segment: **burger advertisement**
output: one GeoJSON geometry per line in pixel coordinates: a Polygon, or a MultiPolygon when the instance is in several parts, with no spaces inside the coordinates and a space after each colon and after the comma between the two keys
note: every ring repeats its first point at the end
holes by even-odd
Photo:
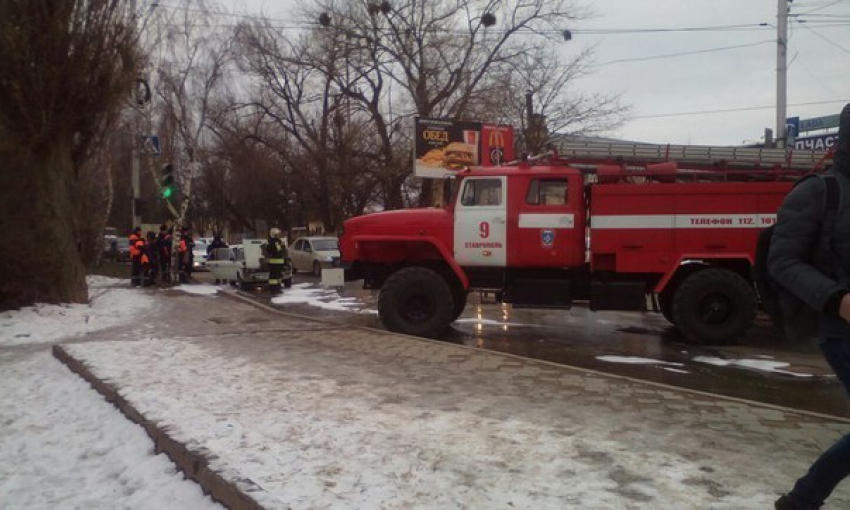
{"type": "Polygon", "coordinates": [[[416,118],[415,123],[415,139],[414,166],[416,176],[430,178],[442,178],[450,174],[461,171],[473,166],[492,166],[504,163],[513,159],[513,128],[509,126],[486,125],[478,122],[470,122],[441,119],[430,119],[416,118]]]}

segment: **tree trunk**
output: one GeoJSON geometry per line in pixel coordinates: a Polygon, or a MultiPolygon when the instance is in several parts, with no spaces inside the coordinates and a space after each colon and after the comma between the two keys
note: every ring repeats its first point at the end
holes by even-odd
{"type": "Polygon", "coordinates": [[[435,180],[428,178],[421,178],[421,189],[419,197],[418,206],[421,207],[429,207],[434,205],[434,184],[435,180]]]}
{"type": "MultiPolygon", "coordinates": [[[[385,178],[384,182],[385,200],[386,200],[385,209],[389,210],[402,209],[404,206],[404,202],[401,190],[401,184],[397,182],[398,179],[391,175],[385,178]]],[[[390,172],[386,171],[384,172],[388,173],[390,172]]]]}
{"type": "Polygon", "coordinates": [[[76,211],[74,198],[76,190],[70,152],[70,143],[55,140],[42,149],[11,160],[5,158],[15,157],[6,153],[3,158],[15,172],[6,172],[0,183],[6,193],[0,204],[0,245],[3,249],[3,255],[0,259],[0,274],[5,275],[0,281],[0,310],[13,309],[38,303],[85,303],[88,299],[84,267],[80,258],[79,241],[75,225],[76,211]]]}

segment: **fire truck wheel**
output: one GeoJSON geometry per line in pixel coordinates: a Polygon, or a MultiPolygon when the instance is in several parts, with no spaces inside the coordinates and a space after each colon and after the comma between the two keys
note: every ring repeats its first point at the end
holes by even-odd
{"type": "Polygon", "coordinates": [[[744,334],[753,321],[756,313],[756,298],[751,285],[743,278],[733,271],[717,268],[710,268],[695,272],[686,278],[675,292],[673,303],[673,322],[685,338],[695,343],[710,344],[728,344],[734,342],[744,334]]]}
{"type": "Polygon", "coordinates": [[[453,319],[454,301],[449,285],[436,271],[422,267],[408,267],[392,274],[385,282],[380,292],[378,306],[380,320],[388,330],[412,335],[435,338],[445,331],[453,319]]]}
{"type": "Polygon", "coordinates": [[[664,292],[658,295],[658,299],[660,310],[665,319],[672,324],[674,322],[673,315],[673,298],[671,292],[664,292]]]}

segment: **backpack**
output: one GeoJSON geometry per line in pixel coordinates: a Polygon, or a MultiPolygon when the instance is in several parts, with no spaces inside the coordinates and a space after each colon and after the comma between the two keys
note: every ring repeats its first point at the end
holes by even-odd
{"type": "MultiPolygon", "coordinates": [[[[758,296],[765,311],[771,318],[774,326],[782,332],[787,339],[795,341],[805,340],[817,336],[820,312],[813,309],[779,284],[769,273],[767,265],[768,255],[775,227],[773,224],[758,235],[753,272],[753,279],[758,296]]],[[[831,238],[839,205],[840,191],[836,176],[829,174],[810,174],[797,181],[795,187],[808,178],[821,178],[825,185],[821,232],[818,240],[812,248],[809,260],[814,266],[828,274],[833,272],[830,267],[834,260],[831,250],[831,238]]]]}

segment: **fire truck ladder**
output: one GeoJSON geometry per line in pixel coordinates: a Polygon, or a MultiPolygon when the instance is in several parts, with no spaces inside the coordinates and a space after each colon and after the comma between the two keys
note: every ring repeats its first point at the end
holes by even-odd
{"type": "Polygon", "coordinates": [[[557,144],[555,156],[549,158],[598,175],[601,181],[613,182],[619,178],[641,176],[662,181],[673,181],[691,178],[695,180],[793,180],[807,173],[818,171],[831,162],[832,154],[824,151],[718,146],[682,145],[663,145],[623,142],[564,141],[557,144]]]}

